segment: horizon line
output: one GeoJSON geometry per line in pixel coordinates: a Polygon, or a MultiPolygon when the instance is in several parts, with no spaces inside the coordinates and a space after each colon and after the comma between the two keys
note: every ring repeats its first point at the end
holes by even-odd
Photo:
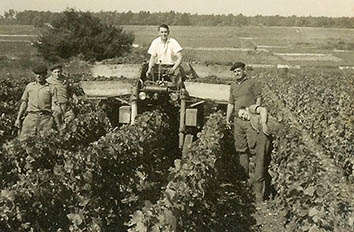
{"type": "Polygon", "coordinates": [[[354,18],[354,16],[328,16],[320,15],[322,16],[304,15],[294,15],[296,14],[288,15],[279,15],[281,14],[265,15],[260,14],[252,15],[246,15],[241,12],[237,14],[231,13],[221,13],[216,14],[212,13],[200,13],[184,12],[172,10],[166,11],[158,11],[142,10],[138,11],[130,10],[125,11],[109,10],[96,10],[98,11],[86,10],[78,9],[74,7],[68,7],[61,11],[43,10],[35,10],[31,9],[19,10],[18,11],[12,8],[5,10],[4,10],[3,14],[0,14],[0,16],[4,16],[5,12],[12,10],[16,12],[32,11],[41,12],[61,13],[65,11],[65,10],[72,9],[77,11],[93,13],[99,13],[103,12],[103,13],[107,12],[124,13],[132,12],[133,14],[137,14],[141,12],[149,12],[150,14],[159,13],[168,13],[173,12],[179,14],[186,14],[202,16],[229,16],[227,15],[237,16],[241,15],[245,17],[258,17],[256,16],[265,17],[277,17],[275,16],[282,17],[303,17],[322,18],[320,17],[329,18],[354,18]]]}

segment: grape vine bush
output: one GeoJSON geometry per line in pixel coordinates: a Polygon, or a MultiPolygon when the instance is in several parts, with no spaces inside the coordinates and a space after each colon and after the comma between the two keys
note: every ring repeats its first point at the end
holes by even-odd
{"type": "MultiPolygon", "coordinates": [[[[284,125],[284,129],[280,135],[274,141],[274,147],[272,159],[269,171],[272,177],[272,182],[278,194],[271,203],[273,208],[286,218],[284,226],[286,231],[352,231],[354,228],[354,210],[353,189],[347,184],[347,180],[339,173],[336,167],[330,163],[325,164],[319,157],[327,157],[322,154],[313,154],[318,151],[310,150],[304,143],[302,135],[298,128],[291,126],[291,122],[287,121],[284,125]]],[[[282,111],[281,106],[271,100],[266,92],[265,94],[267,107],[272,114],[282,111]]]]}
{"type": "MultiPolygon", "coordinates": [[[[5,145],[0,149],[0,231],[7,231],[202,231],[250,231],[252,227],[252,205],[243,203],[251,200],[246,185],[237,179],[234,192],[232,216],[225,214],[225,208],[220,208],[221,170],[218,164],[232,144],[224,123],[225,119],[221,113],[212,114],[201,132],[198,140],[193,143],[186,157],[178,159],[167,139],[176,131],[171,128],[171,119],[160,111],[147,112],[138,117],[136,125],[113,128],[107,113],[111,113],[110,103],[90,102],[81,97],[76,109],[79,116],[68,125],[67,129],[61,134],[53,130],[47,137],[32,138],[25,144],[19,143],[13,130],[14,119],[17,112],[19,99],[27,80],[15,81],[1,80],[0,107],[2,113],[0,124],[0,142],[5,145]],[[233,222],[231,228],[220,227],[221,223],[226,223],[233,222]]],[[[324,147],[339,166],[345,170],[347,180],[341,176],[336,167],[321,160],[322,154],[310,149],[303,141],[302,131],[292,126],[290,121],[285,117],[284,129],[274,141],[273,155],[269,171],[276,194],[268,204],[285,219],[284,231],[354,231],[354,207],[353,192],[347,183],[353,178],[353,108],[352,81],[342,73],[333,75],[310,73],[296,73],[287,78],[268,73],[256,74],[259,80],[270,86],[283,104],[291,110],[304,127],[324,147]],[[348,84],[337,83],[336,78],[348,84]]],[[[283,109],[265,93],[265,103],[273,116],[283,109]]],[[[230,81],[209,77],[208,82],[226,83],[230,81]]],[[[74,87],[77,81],[74,77],[74,87]]]]}
{"type": "MultiPolygon", "coordinates": [[[[135,126],[126,126],[109,132],[87,146],[74,147],[71,139],[82,136],[81,129],[68,135],[70,139],[66,139],[66,135],[60,137],[56,131],[44,138],[40,137],[34,138],[24,145],[15,140],[9,142],[4,146],[0,159],[1,170],[0,221],[0,230],[7,231],[107,231],[113,230],[125,231],[126,227],[123,223],[129,216],[133,209],[142,206],[141,199],[148,199],[152,201],[159,197],[161,182],[166,180],[160,176],[164,167],[169,167],[175,157],[169,157],[161,154],[165,152],[166,147],[160,146],[159,142],[168,136],[168,130],[167,117],[158,112],[149,112],[140,116],[135,126]]],[[[84,124],[91,131],[90,123],[84,124]]],[[[92,121],[92,117],[88,115],[87,119],[92,121]]]]}
{"type": "Polygon", "coordinates": [[[13,129],[16,118],[17,111],[19,107],[19,100],[21,97],[25,86],[29,80],[25,79],[14,81],[8,78],[0,80],[0,139],[0,144],[4,143],[5,141],[13,138],[17,136],[17,131],[13,129]]]}
{"type": "Polygon", "coordinates": [[[283,77],[276,75],[268,75],[267,82],[270,87],[287,107],[295,114],[299,121],[309,132],[328,152],[330,156],[338,166],[342,168],[349,181],[353,183],[354,179],[354,99],[353,90],[354,86],[351,81],[352,73],[347,73],[335,71],[320,72],[310,71],[290,73],[289,76],[283,77]]]}
{"type": "MultiPolygon", "coordinates": [[[[235,208],[231,215],[232,221],[229,225],[221,225],[222,220],[226,221],[227,209],[219,207],[218,190],[221,184],[219,179],[218,162],[232,143],[231,144],[230,134],[226,131],[225,118],[220,111],[209,116],[207,121],[200,134],[199,139],[192,144],[186,156],[181,159],[174,160],[174,166],[169,169],[169,181],[164,190],[163,194],[155,204],[147,200],[143,207],[136,211],[131,215],[131,219],[128,223],[131,232],[156,231],[217,231],[223,228],[227,231],[248,231],[252,223],[254,223],[250,217],[245,216],[251,206],[247,205],[247,207],[241,202],[246,201],[252,201],[249,196],[245,184],[239,181],[236,188],[241,192],[236,191],[232,204],[235,208]]],[[[233,172],[233,178],[237,178],[233,172]]]]}

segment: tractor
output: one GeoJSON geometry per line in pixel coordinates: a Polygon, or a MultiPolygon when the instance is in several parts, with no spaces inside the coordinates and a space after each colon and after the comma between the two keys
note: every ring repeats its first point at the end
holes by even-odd
{"type": "MultiPolygon", "coordinates": [[[[125,77],[112,81],[81,81],[80,84],[87,98],[92,99],[114,99],[120,101],[121,105],[119,108],[119,123],[124,124],[134,124],[136,115],[152,105],[171,104],[179,110],[179,116],[178,145],[182,152],[182,157],[186,153],[196,134],[195,132],[202,127],[202,106],[208,99],[218,104],[227,104],[229,93],[229,85],[204,83],[186,80],[182,80],[181,76],[167,74],[168,67],[160,64],[155,65],[151,77],[146,77],[147,64],[119,64],[117,65],[100,65],[92,66],[91,70],[92,76],[121,77],[125,77]]],[[[214,75],[220,78],[229,76],[228,68],[214,65],[205,66],[201,65],[193,65],[188,64],[187,70],[189,76],[198,77],[204,77],[214,75]]],[[[184,72],[183,77],[187,76],[184,72]]]]}

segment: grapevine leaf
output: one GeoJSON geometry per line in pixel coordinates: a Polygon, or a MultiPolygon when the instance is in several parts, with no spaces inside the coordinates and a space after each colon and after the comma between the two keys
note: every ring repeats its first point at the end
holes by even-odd
{"type": "Polygon", "coordinates": [[[309,187],[304,190],[304,194],[311,196],[311,197],[314,196],[315,188],[312,186],[309,187]]]}
{"type": "Polygon", "coordinates": [[[71,214],[67,214],[68,219],[71,220],[74,225],[78,226],[83,222],[82,218],[80,214],[70,213],[71,214]]]}
{"type": "Polygon", "coordinates": [[[320,232],[320,229],[315,225],[313,225],[309,230],[309,232],[320,232]]]}

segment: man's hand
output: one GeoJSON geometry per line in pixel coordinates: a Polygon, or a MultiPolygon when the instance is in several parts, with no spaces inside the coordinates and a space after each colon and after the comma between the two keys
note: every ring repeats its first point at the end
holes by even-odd
{"type": "Polygon", "coordinates": [[[227,129],[231,129],[231,122],[228,120],[226,120],[226,127],[227,129]]]}
{"type": "Polygon", "coordinates": [[[15,125],[15,128],[16,126],[19,130],[21,127],[21,120],[17,118],[14,125],[15,125]]]}

